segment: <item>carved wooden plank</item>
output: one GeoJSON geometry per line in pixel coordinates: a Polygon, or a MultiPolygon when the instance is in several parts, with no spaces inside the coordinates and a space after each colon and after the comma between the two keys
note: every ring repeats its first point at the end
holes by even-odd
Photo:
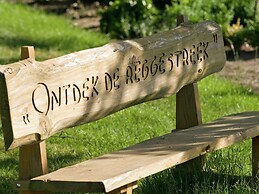
{"type": "Polygon", "coordinates": [[[39,190],[44,189],[53,191],[80,192],[109,192],[115,189],[133,182],[171,167],[182,163],[199,156],[215,150],[221,149],[242,141],[246,139],[258,136],[259,132],[259,112],[247,112],[225,117],[204,125],[186,129],[171,133],[145,141],[128,148],[90,160],[78,164],[73,166],[63,168],[49,174],[34,178],[28,183],[20,182],[23,189],[29,188],[39,190]]]}
{"type": "Polygon", "coordinates": [[[196,25],[182,25],[173,30],[137,40],[129,40],[108,44],[102,47],[77,52],[57,58],[39,62],[30,59],[0,67],[2,87],[6,94],[1,93],[6,105],[9,100],[9,107],[3,107],[3,118],[4,132],[7,136],[6,149],[10,149],[22,145],[45,139],[64,128],[96,120],[127,107],[143,102],[168,96],[174,94],[184,86],[197,81],[212,73],[219,71],[223,68],[225,61],[224,45],[221,30],[215,22],[204,22],[196,25]]]}

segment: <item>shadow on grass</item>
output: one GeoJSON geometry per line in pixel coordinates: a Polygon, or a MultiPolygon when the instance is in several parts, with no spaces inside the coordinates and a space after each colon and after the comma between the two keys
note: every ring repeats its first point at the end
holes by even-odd
{"type": "Polygon", "coordinates": [[[78,163],[78,162],[83,160],[83,155],[82,153],[72,154],[66,153],[62,154],[58,153],[60,154],[48,156],[49,172],[51,172],[64,167],[78,163]]]}
{"type": "Polygon", "coordinates": [[[14,191],[13,188],[12,182],[17,178],[18,174],[18,160],[14,158],[7,158],[5,159],[1,159],[0,162],[0,193],[7,194],[9,194],[18,193],[14,191]]]}
{"type": "Polygon", "coordinates": [[[3,194],[16,194],[16,193],[18,194],[18,192],[13,190],[12,183],[13,180],[9,179],[1,179],[0,182],[0,193],[3,194]]]}
{"type": "Polygon", "coordinates": [[[20,59],[17,57],[10,57],[6,58],[0,58],[0,64],[5,65],[3,64],[8,64],[12,62],[18,61],[20,59]]]}
{"type": "MultiPolygon", "coordinates": [[[[0,159],[0,194],[8,194],[19,193],[15,191],[13,189],[13,181],[18,180],[19,163],[17,158],[12,158],[10,155],[10,158],[2,159],[0,159]]],[[[60,154],[60,153],[56,156],[50,156],[48,159],[49,164],[50,164],[49,168],[50,170],[48,171],[52,171],[68,165],[71,165],[77,162],[81,159],[80,155],[83,156],[80,153],[76,155],[68,154],[60,154]]],[[[4,153],[8,155],[8,152],[4,153]]]]}
{"type": "Polygon", "coordinates": [[[147,178],[141,182],[141,187],[137,188],[137,193],[140,194],[152,193],[153,194],[169,194],[173,193],[175,194],[180,193],[178,194],[186,193],[184,194],[209,193],[250,193],[258,193],[259,189],[258,182],[254,182],[252,176],[240,176],[228,174],[220,174],[212,172],[208,172],[193,170],[188,171],[180,166],[175,168],[174,168],[147,178]]]}
{"type": "MultiPolygon", "coordinates": [[[[6,37],[0,36],[1,41],[0,44],[0,45],[7,46],[11,48],[20,48],[22,46],[28,46],[32,45],[39,48],[45,49],[49,49],[54,45],[50,43],[54,41],[52,40],[47,41],[39,40],[33,40],[32,38],[20,37],[19,36],[13,37],[6,37]]],[[[58,42],[58,40],[55,41],[58,42]]]]}

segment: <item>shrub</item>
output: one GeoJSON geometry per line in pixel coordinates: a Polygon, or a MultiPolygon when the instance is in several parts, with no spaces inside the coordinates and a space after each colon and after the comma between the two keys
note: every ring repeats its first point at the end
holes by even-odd
{"type": "Polygon", "coordinates": [[[114,0],[106,10],[102,12],[101,27],[102,32],[110,34],[112,38],[122,39],[127,38],[143,37],[160,31],[164,31],[176,27],[176,19],[177,15],[186,15],[189,19],[190,22],[195,23],[207,20],[213,20],[219,24],[223,31],[224,38],[225,38],[235,45],[236,48],[242,44],[244,40],[249,42],[253,45],[259,45],[256,34],[259,30],[259,24],[256,24],[254,20],[255,0],[251,4],[251,1],[237,0],[189,0],[120,0],[114,0]]]}
{"type": "Polygon", "coordinates": [[[221,0],[221,3],[217,0],[213,0],[209,1],[205,0],[194,0],[196,1],[188,0],[183,0],[181,1],[171,1],[173,2],[172,6],[167,6],[165,12],[165,17],[164,15],[165,20],[168,20],[167,23],[169,25],[174,22],[177,15],[182,14],[188,16],[189,20],[194,23],[200,22],[206,20],[212,20],[216,22],[222,27],[223,31],[225,31],[232,20],[234,15],[234,11],[233,1],[225,0],[221,0]]]}
{"type": "Polygon", "coordinates": [[[102,13],[101,26],[101,30],[105,33],[109,33],[114,38],[129,38],[146,36],[158,31],[167,30],[176,26],[176,19],[177,15],[182,14],[187,15],[190,21],[196,23],[205,20],[213,20],[220,24],[224,31],[225,31],[233,19],[234,15],[234,0],[221,0],[221,2],[214,0],[209,1],[205,0],[194,0],[196,1],[188,0],[174,0],[170,1],[166,0],[159,2],[155,0],[116,0],[112,3],[111,3],[108,9],[102,13]],[[154,3],[159,9],[154,6],[153,1],[154,3]]]}
{"type": "Polygon", "coordinates": [[[234,9],[234,17],[231,24],[236,23],[238,19],[240,19],[240,23],[246,27],[248,24],[249,26],[250,21],[253,21],[254,19],[255,0],[251,1],[237,0],[235,0],[234,9]]]}
{"type": "Polygon", "coordinates": [[[242,30],[238,32],[229,38],[232,40],[235,47],[238,48],[242,45],[242,43],[246,42],[250,45],[254,47],[258,47],[259,45],[259,35],[258,37],[259,31],[259,23],[255,23],[254,22],[250,23],[247,23],[247,27],[242,30]]]}
{"type": "Polygon", "coordinates": [[[153,27],[154,21],[154,15],[156,14],[156,10],[153,5],[151,0],[116,0],[111,3],[107,10],[102,13],[102,17],[100,23],[101,31],[105,33],[109,33],[112,38],[118,38],[122,39],[132,37],[130,38],[137,37],[141,37],[146,36],[152,34],[154,26],[153,27]]]}

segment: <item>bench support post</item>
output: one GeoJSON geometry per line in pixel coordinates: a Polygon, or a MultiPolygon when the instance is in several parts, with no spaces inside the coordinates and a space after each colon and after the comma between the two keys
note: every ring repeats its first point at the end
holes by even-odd
{"type": "MultiPolygon", "coordinates": [[[[180,130],[200,125],[202,124],[202,118],[199,98],[198,87],[197,83],[193,83],[183,87],[176,95],[176,130],[180,130]]],[[[203,156],[190,161],[189,161],[187,165],[190,165],[191,169],[193,167],[198,170],[202,170],[203,168],[203,164],[204,158],[203,156]]],[[[181,25],[180,24],[188,21],[188,20],[186,16],[180,15],[177,19],[177,25],[181,25]]]]}
{"type": "MultiPolygon", "coordinates": [[[[176,95],[176,129],[181,130],[179,129],[184,129],[203,124],[202,123],[202,119],[200,105],[198,89],[197,83],[193,83],[183,87],[176,95]]],[[[178,27],[181,23],[187,22],[189,20],[185,17],[187,16],[180,15],[177,19],[177,23],[178,27]]]]}
{"type": "MultiPolygon", "coordinates": [[[[192,127],[197,126],[202,124],[202,119],[200,105],[199,99],[198,88],[197,83],[193,83],[182,88],[176,95],[176,130],[181,130],[192,127]]],[[[201,157],[196,158],[185,163],[186,167],[197,170],[202,171],[203,169],[204,160],[204,156],[199,156],[201,157]]]]}
{"type": "Polygon", "coordinates": [[[252,138],[252,176],[256,179],[258,179],[259,177],[259,136],[252,138]]]}
{"type": "Polygon", "coordinates": [[[107,193],[108,194],[133,194],[133,189],[137,188],[137,182],[132,182],[134,183],[129,184],[117,189],[107,193]]]}
{"type": "Polygon", "coordinates": [[[194,83],[183,87],[176,95],[176,129],[181,130],[179,129],[184,129],[203,124],[202,123],[202,118],[201,114],[199,98],[198,89],[197,83],[194,83]]]}
{"type": "MultiPolygon", "coordinates": [[[[46,150],[46,146],[45,141],[42,141],[42,142],[34,144],[21,147],[20,146],[19,161],[19,179],[22,180],[28,180],[34,177],[48,173],[47,157],[46,150]]],[[[35,59],[34,48],[32,47],[27,47],[27,46],[21,48],[21,59],[25,59],[30,58],[35,59]]],[[[32,191],[20,191],[19,194],[47,194],[46,192],[32,191]]]]}

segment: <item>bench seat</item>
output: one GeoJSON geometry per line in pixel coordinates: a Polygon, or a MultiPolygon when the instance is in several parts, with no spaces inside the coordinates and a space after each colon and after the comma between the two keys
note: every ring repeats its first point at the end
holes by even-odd
{"type": "Polygon", "coordinates": [[[18,182],[20,189],[45,190],[55,191],[94,192],[109,192],[128,184],[133,183],[140,179],[156,173],[194,158],[209,152],[229,146],[246,139],[255,137],[259,135],[259,112],[245,112],[222,118],[204,125],[181,130],[177,130],[165,135],[148,140],[122,150],[93,159],[68,167],[63,168],[45,175],[34,178],[26,182],[18,182]]]}

